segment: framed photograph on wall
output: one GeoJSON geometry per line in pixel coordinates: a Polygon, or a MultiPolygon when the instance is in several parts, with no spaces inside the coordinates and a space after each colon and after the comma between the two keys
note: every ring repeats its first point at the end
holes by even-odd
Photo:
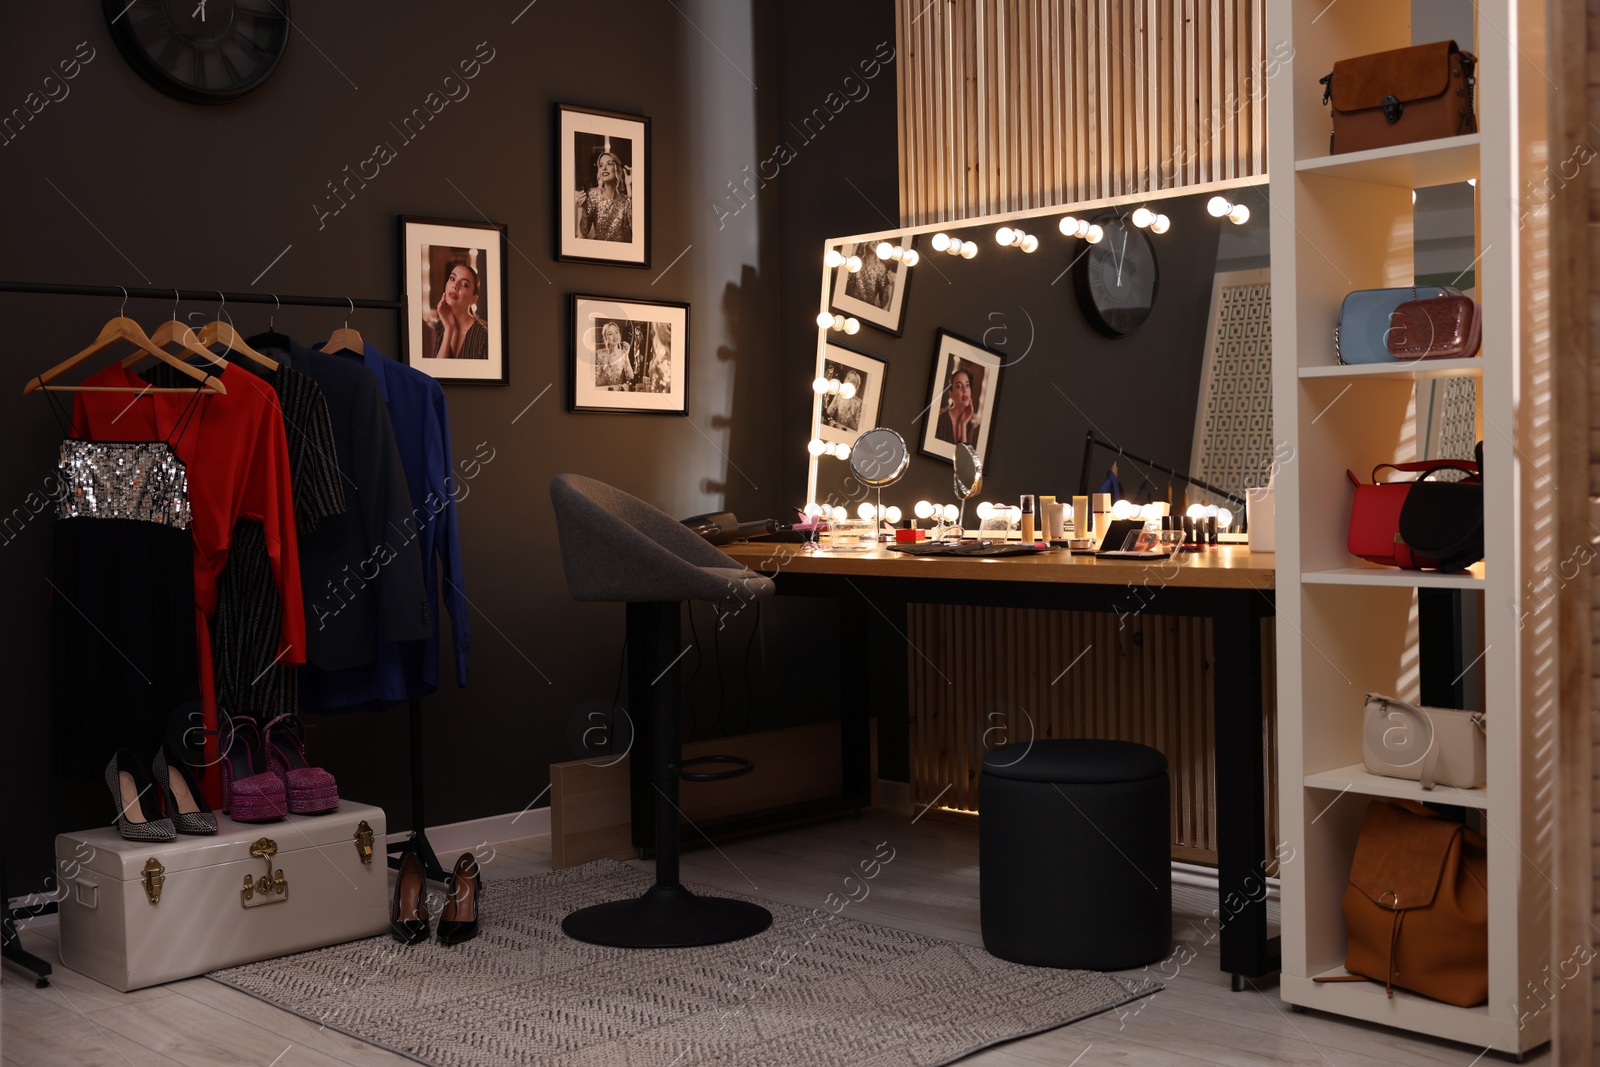
{"type": "Polygon", "coordinates": [[[650,119],[564,104],[557,104],[557,177],[554,185],[557,201],[557,260],[648,267],[650,263],[649,215],[650,195],[650,119]]]}
{"type": "Polygon", "coordinates": [[[404,362],[447,384],[509,384],[506,256],[507,240],[506,227],[500,224],[399,216],[402,286],[406,304],[406,324],[402,334],[404,362]]]}
{"type": "MultiPolygon", "coordinates": [[[[860,256],[862,268],[853,274],[843,265],[836,267],[831,306],[835,311],[858,319],[896,336],[901,336],[907,290],[912,270],[894,259],[881,259],[876,252],[878,242],[861,242],[839,249],[847,260],[851,255],[860,256]]],[[[913,234],[905,233],[896,240],[905,249],[912,248],[913,234]]]]}
{"type": "Polygon", "coordinates": [[[824,441],[852,445],[862,432],[877,426],[887,365],[886,361],[832,343],[825,345],[818,377],[854,387],[854,393],[847,399],[840,394],[821,395],[817,437],[824,441]]]}
{"type": "Polygon", "coordinates": [[[689,304],[676,302],[639,300],[573,294],[571,298],[571,369],[568,410],[578,412],[621,412],[687,414],[689,304]]]}
{"type": "Polygon", "coordinates": [[[954,459],[956,442],[973,445],[981,459],[987,460],[987,445],[992,429],[1003,356],[941,329],[937,332],[926,424],[920,450],[924,454],[950,462],[954,459]]]}

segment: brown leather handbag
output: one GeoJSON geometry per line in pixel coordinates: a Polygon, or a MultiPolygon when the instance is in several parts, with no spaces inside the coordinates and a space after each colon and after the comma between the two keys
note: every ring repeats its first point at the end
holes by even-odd
{"type": "Polygon", "coordinates": [[[1345,967],[1352,975],[1319,978],[1315,981],[1381,981],[1391,998],[1396,987],[1459,1006],[1468,1008],[1486,1002],[1488,995],[1487,849],[1482,835],[1440,817],[1418,803],[1377,798],[1369,803],[1357,843],[1342,910],[1348,937],[1345,967]]]}
{"type": "Polygon", "coordinates": [[[1330,153],[1344,153],[1477,132],[1474,99],[1476,57],[1459,49],[1454,41],[1442,41],[1347,59],[1335,63],[1332,73],[1321,79],[1325,89],[1323,102],[1332,106],[1330,153]]]}
{"type": "Polygon", "coordinates": [[[1481,344],[1481,321],[1477,304],[1472,298],[1459,294],[1446,295],[1403,302],[1391,313],[1390,324],[1385,336],[1387,350],[1396,360],[1454,358],[1469,358],[1477,355],[1481,344]]]}

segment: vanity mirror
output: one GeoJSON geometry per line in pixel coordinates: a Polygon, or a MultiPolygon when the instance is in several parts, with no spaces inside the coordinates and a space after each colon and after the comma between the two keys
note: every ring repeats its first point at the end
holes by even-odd
{"type": "Polygon", "coordinates": [[[964,510],[967,499],[981,490],[983,482],[983,464],[976,450],[971,446],[963,443],[955,445],[953,490],[959,502],[957,521],[952,533],[946,535],[946,539],[960,541],[964,530],[964,510]]]}

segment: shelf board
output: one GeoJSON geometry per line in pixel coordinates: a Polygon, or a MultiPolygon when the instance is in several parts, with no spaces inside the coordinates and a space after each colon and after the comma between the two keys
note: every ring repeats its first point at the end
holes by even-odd
{"type": "Polygon", "coordinates": [[[1305,584],[1386,587],[1447,588],[1478,590],[1485,588],[1484,565],[1481,561],[1462,573],[1441,573],[1433,571],[1418,571],[1372,566],[1354,566],[1301,572],[1301,581],[1305,584]]]}
{"type": "Polygon", "coordinates": [[[1484,362],[1482,358],[1475,357],[1460,359],[1443,359],[1374,364],[1305,366],[1299,368],[1298,374],[1301,379],[1344,379],[1387,378],[1411,380],[1452,377],[1481,377],[1484,362]]]}
{"type": "MultiPolygon", "coordinates": [[[[1523,1052],[1548,1040],[1548,1012],[1541,1013],[1525,1028],[1519,1031],[1515,1017],[1496,1017],[1488,1004],[1465,1009],[1397,989],[1390,1000],[1383,985],[1377,982],[1317,984],[1310,978],[1284,973],[1280,979],[1280,995],[1287,1003],[1451,1040],[1479,1048],[1488,1047],[1507,1052],[1523,1052]]],[[[1338,976],[1348,973],[1338,966],[1318,976],[1338,976]]]]}
{"type": "Polygon", "coordinates": [[[1413,189],[1465,181],[1479,176],[1479,133],[1368,150],[1296,160],[1296,173],[1318,174],[1396,187],[1413,189]]]}
{"type": "Polygon", "coordinates": [[[1438,787],[1433,790],[1423,790],[1418,782],[1372,774],[1366,771],[1364,765],[1360,763],[1328,771],[1307,775],[1304,780],[1306,787],[1343,792],[1347,790],[1363,795],[1389,797],[1424,802],[1451,804],[1488,811],[1489,807],[1489,794],[1487,788],[1471,789],[1458,789],[1450,787],[1438,787]]]}

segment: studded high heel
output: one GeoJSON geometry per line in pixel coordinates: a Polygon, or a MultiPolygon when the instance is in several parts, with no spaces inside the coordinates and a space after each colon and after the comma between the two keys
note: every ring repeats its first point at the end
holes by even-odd
{"type": "Polygon", "coordinates": [[[152,783],[135,756],[126,749],[118,749],[106,769],[105,781],[117,810],[115,824],[121,836],[128,840],[142,842],[165,842],[175,839],[174,823],[162,815],[152,783]]]}
{"type": "Polygon", "coordinates": [[[189,776],[181,758],[176,757],[164,744],[156,753],[152,765],[156,785],[162,792],[170,819],[178,833],[201,835],[216,834],[218,827],[216,817],[207,804],[198,787],[189,776]]]}

